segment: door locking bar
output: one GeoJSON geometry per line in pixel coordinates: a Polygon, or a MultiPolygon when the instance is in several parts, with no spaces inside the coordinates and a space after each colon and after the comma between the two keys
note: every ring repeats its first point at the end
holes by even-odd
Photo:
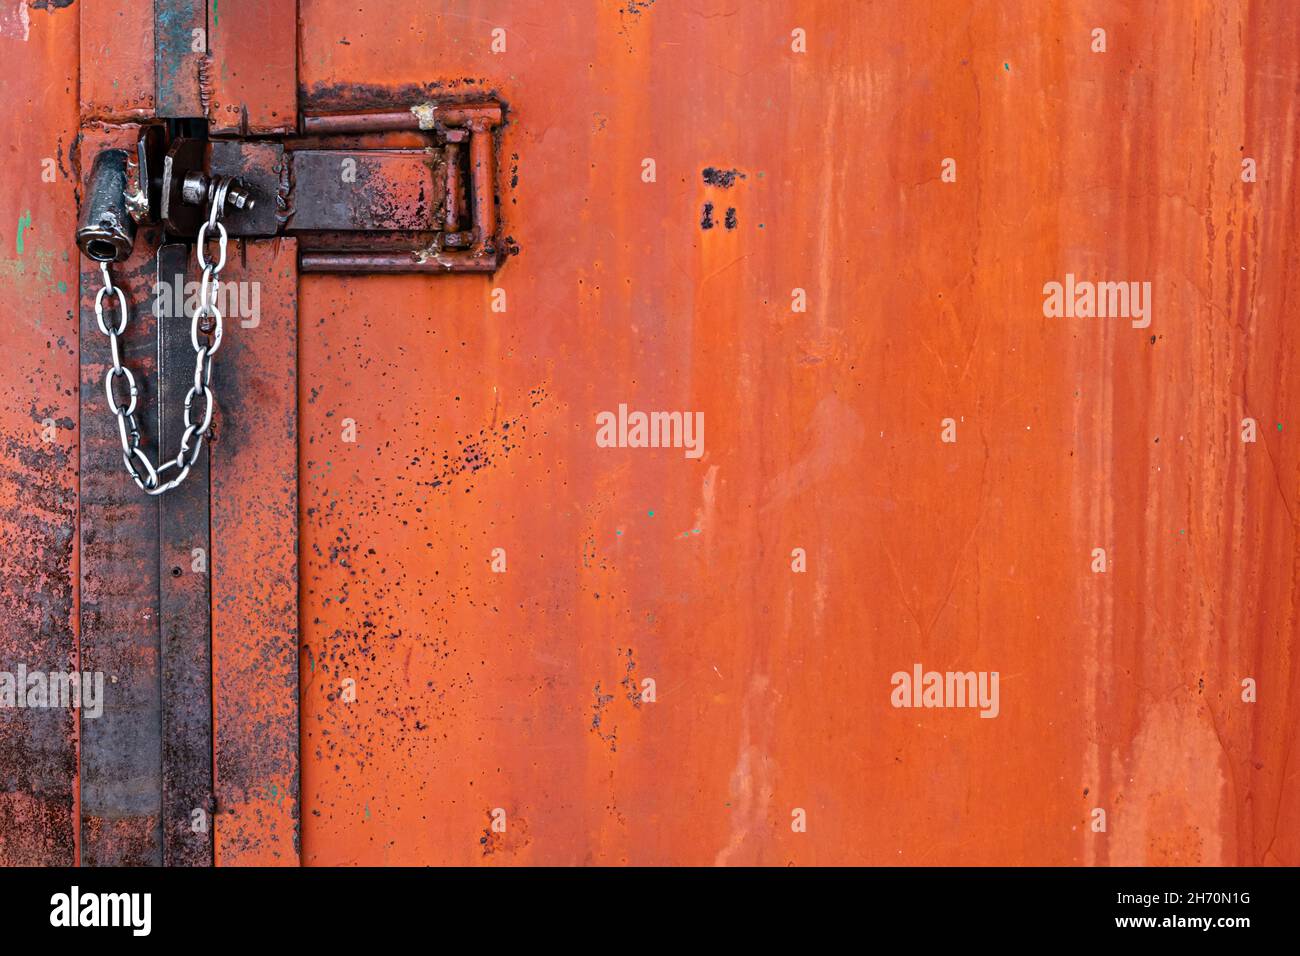
{"type": "Polygon", "coordinates": [[[300,271],[364,273],[425,272],[494,272],[502,260],[496,212],[496,133],[504,118],[499,102],[489,100],[466,103],[420,103],[408,109],[303,115],[297,137],[254,139],[189,135],[189,121],[142,126],[134,159],[126,150],[106,150],[96,157],[77,241],[85,254],[100,261],[119,261],[129,255],[137,225],[160,222],[171,237],[195,238],[219,182],[227,182],[220,214],[232,238],[262,238],[290,235],[299,239],[300,271]],[[362,148],[359,141],[412,133],[427,138],[422,147],[362,148]]]}
{"type": "Polygon", "coordinates": [[[300,261],[301,271],[387,272],[494,271],[500,262],[496,242],[494,133],[503,120],[501,106],[493,101],[465,104],[420,104],[403,111],[310,115],[303,118],[303,133],[328,136],[417,131],[431,133],[440,146],[441,210],[431,220],[438,228],[438,239],[426,248],[403,251],[305,252],[300,261]],[[461,164],[468,159],[468,184],[461,164]],[[468,138],[468,156],[462,147],[468,138]]]}

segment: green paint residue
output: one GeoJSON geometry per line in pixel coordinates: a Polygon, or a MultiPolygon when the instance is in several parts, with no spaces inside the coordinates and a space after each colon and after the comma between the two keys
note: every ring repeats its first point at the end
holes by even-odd
{"type": "Polygon", "coordinates": [[[654,511],[649,509],[648,514],[649,518],[654,516],[654,511]]]}
{"type": "Polygon", "coordinates": [[[67,292],[67,283],[61,280],[57,282],[57,291],[62,294],[67,292]]]}
{"type": "Polygon", "coordinates": [[[24,215],[19,217],[16,236],[16,250],[18,255],[22,255],[24,251],[24,230],[32,227],[32,218],[29,210],[24,215]]]}
{"type": "Polygon", "coordinates": [[[212,4],[213,24],[214,30],[219,24],[219,0],[213,0],[212,4]]]}
{"type": "Polygon", "coordinates": [[[1009,72],[1010,66],[1009,68],[1009,63],[1004,62],[1004,69],[1009,72]]]}
{"type": "Polygon", "coordinates": [[[368,803],[366,803],[364,813],[365,819],[369,820],[371,817],[370,809],[368,803]]]}

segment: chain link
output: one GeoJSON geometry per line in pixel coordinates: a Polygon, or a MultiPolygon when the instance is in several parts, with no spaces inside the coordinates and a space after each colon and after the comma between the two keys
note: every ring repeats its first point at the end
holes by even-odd
{"type": "Polygon", "coordinates": [[[210,193],[208,218],[199,229],[196,245],[197,262],[203,270],[199,301],[192,318],[190,336],[196,357],[193,382],[184,400],[184,429],[177,455],[155,467],[140,445],[141,434],[136,413],[139,391],[134,375],[122,361],[121,337],[127,327],[129,311],[123,290],[113,284],[107,262],[99,263],[104,286],[97,292],[94,305],[98,328],[108,338],[112,365],[105,377],[106,401],[116,417],[125,468],[136,485],[150,495],[160,495],[180,485],[192,469],[211,430],[216,399],[211,384],[213,358],[221,345],[223,317],[217,303],[220,273],[226,262],[228,235],[220,219],[231,180],[220,177],[210,193]],[[103,307],[105,298],[112,297],[119,316],[113,329],[106,324],[103,307]],[[214,229],[219,252],[216,263],[209,262],[205,248],[214,229]],[[194,419],[198,399],[203,402],[201,419],[194,419]],[[162,476],[175,467],[177,473],[165,482],[162,476]],[[125,400],[120,400],[123,387],[126,391],[125,400]]]}

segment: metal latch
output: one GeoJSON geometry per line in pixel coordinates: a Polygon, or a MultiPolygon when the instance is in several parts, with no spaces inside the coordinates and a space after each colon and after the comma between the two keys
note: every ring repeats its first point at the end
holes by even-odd
{"type": "MultiPolygon", "coordinates": [[[[300,271],[363,273],[404,272],[493,272],[502,258],[496,236],[494,135],[502,120],[500,104],[489,102],[417,105],[407,110],[304,116],[299,136],[277,140],[207,139],[196,121],[174,120],[142,126],[133,160],[126,149],[107,149],[95,156],[76,239],[83,253],[99,263],[102,282],[94,300],[95,321],[107,340],[110,362],[104,382],[106,400],[116,420],[124,468],[135,484],[149,495],[161,495],[180,486],[196,465],[204,442],[211,434],[216,398],[211,382],[214,358],[221,346],[223,326],[217,295],[229,237],[293,236],[297,241],[300,271]],[[188,344],[193,350],[193,374],[184,393],[176,454],[152,457],[145,448],[137,409],[141,388],[125,359],[122,343],[132,311],[121,287],[114,283],[109,265],[131,255],[137,225],[159,223],[170,237],[191,238],[201,278],[199,299],[189,320],[188,344]],[[422,145],[367,147],[365,139],[413,135],[422,145]],[[208,243],[216,241],[216,255],[210,259],[208,243]]],[[[159,368],[175,366],[170,349],[180,340],[170,323],[158,323],[159,368]]],[[[176,390],[163,380],[159,393],[176,390]]]]}
{"type": "Polygon", "coordinates": [[[187,120],[143,126],[134,158],[125,150],[106,150],[96,157],[76,241],[87,256],[100,261],[121,261],[130,253],[137,225],[161,223],[168,235],[188,239],[196,237],[217,182],[228,180],[221,214],[230,237],[255,238],[290,235],[298,239],[301,272],[493,272],[503,258],[497,234],[495,183],[495,137],[504,115],[495,100],[464,103],[421,103],[405,109],[302,116],[297,136],[273,139],[207,138],[187,120]]]}

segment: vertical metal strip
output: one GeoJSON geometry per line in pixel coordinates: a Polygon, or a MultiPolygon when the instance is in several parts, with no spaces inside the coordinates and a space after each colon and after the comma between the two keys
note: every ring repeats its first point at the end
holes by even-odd
{"type": "Polygon", "coordinates": [[[217,796],[215,859],[217,865],[297,865],[299,861],[298,533],[297,242],[291,239],[232,242],[223,282],[231,292],[232,313],[226,316],[224,342],[212,375],[219,400],[217,439],[210,447],[212,473],[214,786],[217,796]]]}
{"type": "MultiPolygon", "coordinates": [[[[18,685],[18,670],[50,675],[79,670],[75,613],[77,483],[77,293],[78,257],[64,251],[76,223],[75,174],[67,152],[76,135],[77,49],[67,38],[76,35],[78,10],[52,5],[23,19],[26,43],[3,39],[4,67],[0,82],[4,106],[5,143],[0,158],[0,222],[5,224],[0,262],[0,313],[6,317],[0,360],[5,384],[0,391],[0,676],[0,866],[70,866],[76,861],[77,712],[65,707],[27,708],[28,687],[18,685]],[[51,157],[51,183],[34,174],[41,157],[51,157]]],[[[10,3],[3,16],[25,12],[10,3]]]]}
{"type": "Polygon", "coordinates": [[[297,42],[298,18],[296,0],[277,0],[273,4],[260,0],[224,0],[212,4],[209,40],[209,70],[210,92],[208,115],[212,135],[269,135],[296,132],[298,123],[297,42]]]}
{"type": "Polygon", "coordinates": [[[201,117],[205,114],[200,78],[205,66],[207,39],[207,0],[154,0],[156,116],[161,117],[201,117]]]}
{"type": "MultiPolygon", "coordinates": [[[[82,761],[81,801],[82,860],[85,865],[159,865],[162,861],[160,818],[161,766],[158,576],[158,505],[135,486],[125,471],[115,417],[106,405],[104,378],[110,364],[108,342],[98,329],[93,304],[101,280],[97,266],[84,259],[80,277],[81,386],[80,391],[81,451],[80,596],[81,670],[104,673],[103,715],[81,721],[82,761]]],[[[142,387],[138,412],[146,440],[152,444],[155,400],[148,383],[156,382],[155,339],[151,292],[157,229],[144,229],[137,236],[133,257],[112,267],[113,281],[125,291],[132,312],[124,338],[124,358],[142,387]]],[[[89,156],[108,144],[88,133],[82,148],[89,156]]]]}
{"type": "Polygon", "coordinates": [[[80,54],[79,95],[83,119],[118,120],[138,119],[152,116],[155,108],[155,65],[154,0],[94,0],[77,4],[80,14],[79,44],[80,54]]]}
{"type": "MultiPolygon", "coordinates": [[[[203,866],[212,864],[211,785],[212,781],[211,712],[209,454],[202,451],[184,482],[159,498],[158,568],[161,642],[163,772],[162,776],[163,848],[166,866],[203,866]]],[[[184,427],[185,399],[194,379],[195,354],[191,341],[184,292],[190,246],[169,243],[158,250],[156,275],[161,304],[157,316],[160,457],[177,453],[184,427]]],[[[194,406],[195,421],[201,420],[204,408],[201,397],[194,406]]]]}

